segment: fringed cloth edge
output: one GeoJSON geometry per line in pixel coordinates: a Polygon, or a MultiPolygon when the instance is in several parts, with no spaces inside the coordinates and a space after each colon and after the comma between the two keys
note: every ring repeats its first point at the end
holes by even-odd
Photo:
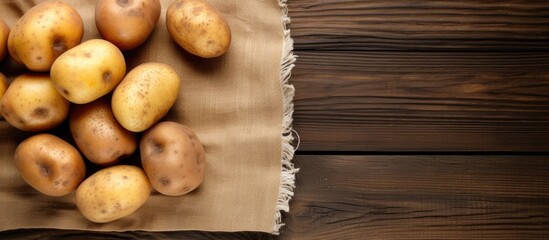
{"type": "Polygon", "coordinates": [[[282,221],[282,211],[289,212],[289,200],[294,196],[295,180],[295,176],[299,169],[295,168],[292,162],[296,148],[292,144],[294,138],[292,134],[293,131],[292,126],[294,107],[293,100],[295,92],[295,88],[289,82],[291,71],[295,65],[296,57],[293,53],[293,39],[291,38],[289,26],[291,21],[288,15],[287,0],[278,0],[282,12],[283,42],[281,62],[281,74],[280,78],[281,82],[283,114],[282,133],[282,150],[281,169],[280,184],[272,233],[278,235],[280,228],[285,225],[282,221]]]}

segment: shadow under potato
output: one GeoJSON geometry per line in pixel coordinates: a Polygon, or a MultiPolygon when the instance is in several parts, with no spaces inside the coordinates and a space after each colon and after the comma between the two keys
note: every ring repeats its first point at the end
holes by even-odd
{"type": "MultiPolygon", "coordinates": [[[[200,73],[200,74],[207,75],[210,73],[214,73],[219,69],[225,60],[226,53],[218,57],[212,58],[204,58],[196,56],[188,52],[171,39],[166,39],[163,47],[166,49],[161,52],[150,53],[152,52],[146,52],[142,49],[151,49],[148,45],[152,44],[154,37],[150,37],[140,46],[134,49],[122,52],[126,59],[127,73],[140,64],[144,63],[143,59],[148,59],[148,61],[156,61],[165,63],[170,65],[174,62],[183,63],[188,66],[184,69],[191,69],[200,73]]],[[[184,72],[178,72],[183,81],[186,74],[184,72]]],[[[154,35],[154,31],[158,31],[156,28],[151,35],[154,35]]],[[[162,51],[158,49],[155,51],[162,51]]]]}

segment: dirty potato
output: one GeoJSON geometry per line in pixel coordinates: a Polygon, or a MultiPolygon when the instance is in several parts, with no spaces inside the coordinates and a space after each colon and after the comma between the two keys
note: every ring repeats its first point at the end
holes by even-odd
{"type": "Polygon", "coordinates": [[[95,20],[96,26],[103,39],[107,40],[111,42],[122,50],[130,50],[142,44],[148,37],[155,27],[159,19],[161,11],[161,6],[159,0],[100,0],[96,2],[95,13],[95,20]]]}
{"type": "Polygon", "coordinates": [[[124,57],[121,51],[114,45],[106,40],[98,39],[93,39],[84,42],[62,54],[52,65],[50,74],[52,82],[59,93],[73,103],[82,104],[91,102],[105,95],[113,90],[120,82],[124,77],[126,69],[126,65],[124,57]]]}
{"type": "Polygon", "coordinates": [[[78,12],[70,5],[62,1],[47,1],[34,6],[23,15],[15,24],[9,33],[8,42],[8,50],[11,56],[15,61],[23,64],[29,69],[33,71],[49,71],[52,64],[59,55],[81,43],[83,35],[83,24],[82,19],[78,12]]]}
{"type": "Polygon", "coordinates": [[[61,196],[66,195],[75,190],[84,179],[86,170],[84,161],[77,149],[62,139],[50,134],[43,133],[28,138],[19,144],[15,152],[15,164],[22,178],[31,186],[38,191],[50,196],[61,196]]]}
{"type": "Polygon", "coordinates": [[[166,64],[150,62],[142,64],[131,70],[113,92],[111,105],[114,114],[119,123],[125,128],[134,132],[140,132],[144,131],[160,120],[170,109],[175,102],[179,93],[180,85],[180,79],[176,71],[170,66],[166,64]]]}
{"type": "Polygon", "coordinates": [[[149,198],[151,189],[149,181],[143,170],[137,167],[128,165],[118,165],[102,169],[92,175],[82,182],[76,191],[76,206],[83,216],[89,220],[98,223],[103,223],[113,221],[129,215],[141,207],[149,198]]]}
{"type": "Polygon", "coordinates": [[[164,195],[175,196],[179,196],[187,193],[195,189],[204,181],[206,164],[205,153],[204,147],[192,129],[179,123],[166,121],[158,123],[146,132],[143,136],[140,145],[141,158],[143,167],[152,184],[153,188],[164,195]]]}
{"type": "Polygon", "coordinates": [[[69,124],[71,133],[78,148],[87,159],[96,164],[104,166],[112,165],[124,158],[132,154],[137,148],[137,139],[136,134],[127,130],[120,125],[115,118],[112,112],[109,98],[104,97],[87,104],[74,105],[71,110],[69,118],[69,124]]]}
{"type": "Polygon", "coordinates": [[[15,79],[10,85],[0,101],[0,112],[4,118],[12,125],[17,128],[26,131],[42,131],[50,129],[59,125],[67,118],[69,110],[70,104],[67,100],[56,91],[51,82],[48,74],[23,74],[15,79]]]}
{"type": "Polygon", "coordinates": [[[192,54],[205,58],[211,58],[219,56],[227,51],[231,42],[231,31],[228,23],[220,11],[203,0],[178,0],[173,2],[168,8],[166,14],[166,26],[171,37],[183,48],[192,54]]]}

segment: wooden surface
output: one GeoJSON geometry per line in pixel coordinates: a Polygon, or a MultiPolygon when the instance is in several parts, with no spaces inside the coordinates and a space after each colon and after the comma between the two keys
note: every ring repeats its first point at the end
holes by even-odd
{"type": "Polygon", "coordinates": [[[22,230],[3,232],[2,239],[58,239],[62,237],[97,239],[143,238],[168,239],[549,239],[549,1],[413,1],[289,0],[289,6],[296,53],[299,57],[291,79],[296,88],[294,125],[301,138],[301,145],[294,162],[301,170],[297,177],[295,193],[280,236],[257,233],[170,232],[164,233],[130,232],[122,233],[94,233],[75,231],[41,230],[22,230]]]}
{"type": "Polygon", "coordinates": [[[544,152],[549,149],[549,3],[545,1],[374,1],[294,0],[289,3],[296,53],[300,56],[292,78],[297,89],[295,127],[300,134],[302,142],[300,150],[309,151],[520,151],[544,152]]]}

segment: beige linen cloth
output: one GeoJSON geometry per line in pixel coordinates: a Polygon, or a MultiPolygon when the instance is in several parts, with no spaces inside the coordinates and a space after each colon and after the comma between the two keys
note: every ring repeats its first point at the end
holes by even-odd
{"type": "MultiPolygon", "coordinates": [[[[20,178],[13,162],[13,154],[18,143],[32,135],[13,128],[5,120],[0,120],[0,230],[31,228],[80,229],[98,231],[122,231],[135,230],[158,231],[191,230],[222,231],[258,231],[276,234],[281,226],[280,211],[288,211],[288,201],[293,194],[294,175],[296,171],[291,162],[293,154],[291,127],[293,87],[287,83],[295,58],[292,54],[292,42],[289,34],[286,4],[284,0],[207,0],[226,16],[232,30],[232,43],[226,55],[213,59],[202,59],[186,53],[169,37],[165,24],[165,13],[170,1],[162,1],[162,14],[156,28],[148,40],[136,50],[125,52],[129,70],[142,62],[154,61],[166,63],[174,67],[182,78],[182,86],[178,101],[164,119],[176,121],[192,127],[205,146],[207,156],[207,173],[205,182],[195,192],[179,197],[167,197],[154,192],[144,206],[129,216],[111,223],[101,224],[92,223],[81,216],[74,204],[74,193],[64,197],[50,197],[42,195],[30,187],[20,178]]],[[[100,37],[96,29],[94,19],[94,0],[71,0],[66,2],[75,7],[83,18],[85,30],[84,40],[100,37]]],[[[0,15],[10,27],[29,8],[42,1],[38,0],[13,1],[0,1],[0,15]]],[[[17,75],[10,72],[9,61],[5,59],[0,66],[0,70],[12,80],[17,75]]],[[[68,131],[62,125],[56,132],[68,131]]]]}

